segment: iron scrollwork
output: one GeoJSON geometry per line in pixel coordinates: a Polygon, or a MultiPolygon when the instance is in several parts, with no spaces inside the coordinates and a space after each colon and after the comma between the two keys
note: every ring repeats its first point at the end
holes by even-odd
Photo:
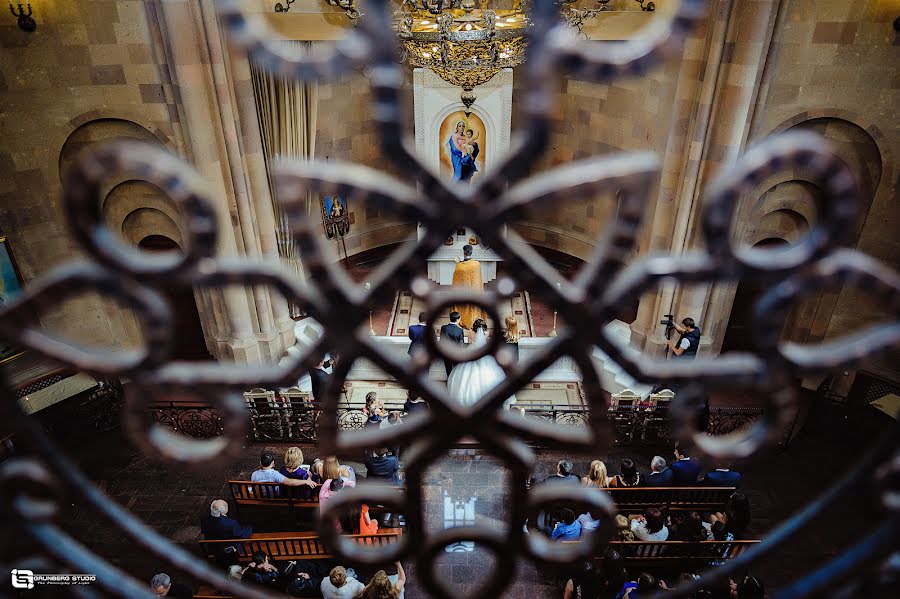
{"type": "MultiPolygon", "coordinates": [[[[215,256],[216,220],[198,176],[189,166],[156,147],[123,142],[88,150],[64,180],[67,221],[89,258],[53,269],[0,309],[0,338],[44,357],[98,375],[130,378],[122,417],[131,439],[148,454],[176,465],[219,461],[246,438],[247,407],[240,392],[255,385],[276,389],[299,379],[328,350],[343,356],[323,397],[317,433],[322,453],[342,454],[370,446],[414,443],[405,458],[407,485],[402,498],[361,487],[344,491],[324,510],[319,532],[338,557],[351,563],[379,563],[387,559],[415,559],[418,572],[433,572],[435,556],[455,541],[475,541],[496,553],[496,564],[478,596],[497,597],[514,577],[515,562],[524,555],[540,563],[558,563],[600,553],[611,531],[600,531],[574,553],[521,532],[528,513],[563,497],[551,488],[528,494],[525,483],[535,458],[525,441],[552,443],[558,448],[602,453],[610,443],[605,395],[589,356],[596,345],[638,381],[666,380],[680,385],[670,411],[675,437],[696,445],[706,459],[751,458],[778,441],[778,432],[796,403],[785,382],[798,374],[856,364],[873,353],[900,346],[900,323],[896,320],[855,336],[852,343],[797,348],[762,333],[756,340],[756,351],[679,363],[642,355],[602,332],[622,307],[663,280],[705,284],[751,278],[770,285],[758,306],[759,330],[778,330],[792,302],[824,283],[861,286],[896,314],[900,313],[900,280],[897,273],[856,251],[837,249],[855,215],[857,188],[852,174],[819,137],[791,132],[757,144],[718,178],[703,209],[704,248],[676,256],[633,257],[637,229],[659,171],[659,160],[648,152],[589,158],[542,174],[528,176],[548,141],[555,90],[549,83],[562,74],[599,83],[637,74],[678,51],[687,33],[706,12],[704,0],[682,0],[667,27],[653,28],[648,38],[611,45],[579,41],[560,21],[555,1],[535,1],[521,99],[524,128],[509,154],[478,183],[462,192],[439,179],[403,144],[402,67],[395,62],[389,2],[370,0],[368,16],[340,42],[311,55],[293,54],[274,43],[259,15],[246,15],[239,0],[223,0],[216,5],[230,39],[260,65],[283,76],[311,80],[333,78],[353,68],[366,67],[376,103],[377,134],[386,158],[409,176],[409,183],[358,165],[281,162],[272,172],[278,195],[311,276],[310,284],[296,283],[280,267],[215,256]],[[596,327],[564,328],[539,351],[511,369],[509,376],[473,407],[459,406],[442,386],[418,374],[419,363],[384,354],[363,329],[372,303],[389,301],[399,289],[410,289],[432,309],[453,300],[488,305],[523,288],[554,307],[566,323],[594,322],[596,327]],[[173,316],[159,289],[173,284],[197,287],[269,285],[323,324],[323,337],[284,366],[180,363],[169,360],[173,316]],[[468,527],[428,532],[423,518],[423,478],[429,465],[462,437],[474,438],[486,452],[499,456],[511,473],[507,524],[502,530],[468,527]],[[327,259],[319,223],[305,217],[307,193],[348,193],[361,202],[371,198],[421,225],[422,237],[406,244],[372,274],[364,290],[327,259]],[[826,209],[803,244],[764,260],[731,247],[730,218],[741,195],[772,171],[797,168],[824,191],[826,209]],[[501,236],[504,224],[521,218],[530,205],[619,191],[618,217],[578,278],[567,282],[514,232],[501,236]],[[117,240],[105,226],[100,208],[103,182],[117,175],[146,180],[165,190],[182,212],[187,251],[181,258],[146,256],[117,240]],[[135,352],[111,355],[49,337],[34,324],[42,307],[84,290],[96,291],[135,310],[147,343],[135,352]],[[339,431],[338,396],[351,363],[362,356],[430,403],[431,411],[387,430],[339,431]],[[500,279],[493,292],[480,296],[436,293],[425,278],[425,261],[456,228],[470,226],[501,256],[513,277],[500,279]],[[584,427],[560,427],[500,410],[504,400],[564,355],[579,367],[589,411],[584,427]],[[388,557],[339,540],[330,520],[346,505],[391,502],[406,516],[407,532],[388,557]],[[709,438],[696,431],[696,412],[706,391],[740,386],[757,389],[768,397],[763,416],[737,438],[709,438]],[[222,436],[202,440],[176,439],[146,415],[151,401],[172,390],[201,398],[221,415],[222,436]],[[466,216],[478,212],[479,223],[468,222],[466,216]]],[[[263,598],[264,592],[228,579],[142,523],[95,488],[21,411],[4,384],[0,407],[31,455],[7,461],[0,469],[5,512],[15,516],[21,531],[54,559],[78,571],[95,571],[102,591],[121,597],[152,599],[144,584],[117,570],[69,537],[58,523],[63,489],[79,495],[156,560],[237,597],[263,598]]],[[[894,455],[900,435],[893,429],[844,479],[741,556],[668,594],[677,599],[734,574],[774,551],[821,510],[858,486],[894,455]]],[[[858,552],[837,559],[883,558],[898,527],[895,474],[883,492],[890,515],[858,552]]],[[[828,564],[796,581],[797,597],[830,582],[848,563],[837,569],[828,564]]],[[[604,494],[582,489],[578,498],[608,514],[615,509],[604,494]]],[[[434,597],[454,597],[438,576],[421,576],[421,582],[434,597]]]]}

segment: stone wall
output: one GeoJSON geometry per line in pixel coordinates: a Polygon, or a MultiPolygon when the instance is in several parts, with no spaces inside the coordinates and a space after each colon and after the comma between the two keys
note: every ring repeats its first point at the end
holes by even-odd
{"type": "MultiPolygon", "coordinates": [[[[114,138],[129,138],[161,144],[177,152],[178,120],[171,99],[171,86],[153,49],[144,2],[99,0],[86,3],[58,3],[33,6],[38,29],[32,33],[21,32],[12,18],[4,19],[0,28],[0,177],[0,232],[8,236],[23,277],[27,281],[80,253],[61,215],[61,171],[71,164],[77,151],[94,142],[114,138]]],[[[141,342],[130,314],[100,300],[88,293],[42,315],[43,326],[56,333],[118,351],[141,342]]]]}
{"type": "MultiPolygon", "coordinates": [[[[315,151],[315,158],[356,163],[389,173],[407,184],[413,183],[384,157],[376,135],[376,125],[371,113],[371,94],[367,79],[357,72],[332,82],[318,84],[318,110],[315,151]]],[[[350,231],[341,242],[335,240],[332,245],[335,257],[350,256],[380,247],[416,238],[416,223],[390,213],[385,207],[371,203],[362,206],[351,199],[348,207],[350,215],[350,231]]],[[[414,130],[411,71],[405,85],[408,119],[405,132],[411,137],[414,130]]],[[[312,214],[317,215],[318,206],[314,206],[312,214]]]]}

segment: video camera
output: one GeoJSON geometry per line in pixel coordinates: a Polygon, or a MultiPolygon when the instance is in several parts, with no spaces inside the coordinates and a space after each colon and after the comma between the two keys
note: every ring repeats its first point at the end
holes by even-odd
{"type": "Polygon", "coordinates": [[[664,314],[664,319],[660,321],[660,324],[666,326],[665,337],[670,340],[672,331],[675,327],[674,316],[673,314],[664,314]]]}

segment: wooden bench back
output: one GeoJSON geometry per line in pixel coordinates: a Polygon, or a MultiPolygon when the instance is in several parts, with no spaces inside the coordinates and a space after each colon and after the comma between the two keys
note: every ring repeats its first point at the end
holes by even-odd
{"type": "Polygon", "coordinates": [[[621,513],[641,512],[645,509],[651,507],[685,510],[706,510],[721,509],[735,491],[734,487],[631,487],[627,488],[612,488],[607,490],[612,498],[616,503],[621,513]]]}
{"type": "Polygon", "coordinates": [[[321,485],[311,488],[307,486],[290,486],[269,482],[258,482],[234,480],[229,480],[228,484],[235,504],[240,506],[245,505],[279,506],[294,507],[318,507],[319,501],[318,493],[321,485]]]}
{"type": "MultiPolygon", "coordinates": [[[[212,540],[203,540],[199,541],[203,553],[208,559],[213,560],[220,556],[226,547],[233,546],[237,548],[236,557],[243,564],[251,562],[253,554],[257,551],[263,551],[273,560],[295,560],[326,559],[334,557],[316,533],[305,533],[271,534],[261,533],[248,539],[212,540]]],[[[400,539],[402,529],[386,528],[373,535],[345,535],[360,544],[382,546],[396,542],[400,539]]]]}
{"type": "MultiPolygon", "coordinates": [[[[700,562],[706,563],[715,560],[730,560],[762,541],[756,540],[736,540],[732,541],[703,541],[699,542],[677,541],[610,541],[608,546],[617,551],[623,559],[633,562],[650,562],[659,565],[667,562],[684,561],[693,563],[700,562]]],[[[565,544],[577,543],[582,541],[564,541],[565,544]]]]}

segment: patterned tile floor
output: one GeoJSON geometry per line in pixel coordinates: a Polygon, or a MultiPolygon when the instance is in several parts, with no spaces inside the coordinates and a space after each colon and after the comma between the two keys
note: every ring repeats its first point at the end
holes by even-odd
{"type": "MultiPolygon", "coordinates": [[[[241,447],[237,458],[195,471],[166,466],[140,454],[119,431],[60,440],[81,469],[107,493],[161,533],[180,543],[190,543],[198,537],[198,521],[214,498],[229,496],[224,482],[230,478],[246,478],[255,467],[263,445],[249,444],[241,447]]],[[[889,420],[876,410],[851,411],[822,402],[812,410],[808,423],[787,451],[767,455],[740,467],[753,508],[752,535],[760,536],[813,498],[852,466],[875,433],[886,429],[889,420]]],[[[427,526],[442,529],[448,517],[447,507],[459,508],[454,518],[472,518],[477,525],[501,526],[508,497],[506,487],[508,476],[498,460],[488,455],[473,455],[471,451],[453,451],[432,466],[425,476],[427,526]]],[[[815,527],[801,533],[787,543],[776,558],[763,561],[756,570],[773,588],[837,553],[843,544],[860,536],[877,521],[879,512],[874,491],[866,486],[835,508],[820,515],[815,527]]],[[[114,563],[142,579],[148,579],[158,568],[156,561],[121,535],[103,518],[74,499],[61,522],[80,541],[114,563]]],[[[459,586],[460,594],[469,591],[490,568],[490,557],[478,551],[444,554],[436,567],[442,577],[459,586]]],[[[551,569],[523,562],[518,568],[512,588],[503,597],[551,598],[561,596],[562,577],[551,569]]],[[[576,471],[584,473],[591,459],[600,457],[613,467],[624,457],[631,457],[643,468],[655,453],[668,457],[672,448],[660,446],[615,446],[604,456],[576,456],[576,471]]],[[[547,474],[561,455],[556,452],[538,450],[538,476],[547,474]]],[[[411,567],[407,598],[425,597],[411,567]]],[[[316,448],[304,448],[307,463],[317,456],[316,448]]],[[[281,455],[286,445],[270,447],[281,455]]]]}

